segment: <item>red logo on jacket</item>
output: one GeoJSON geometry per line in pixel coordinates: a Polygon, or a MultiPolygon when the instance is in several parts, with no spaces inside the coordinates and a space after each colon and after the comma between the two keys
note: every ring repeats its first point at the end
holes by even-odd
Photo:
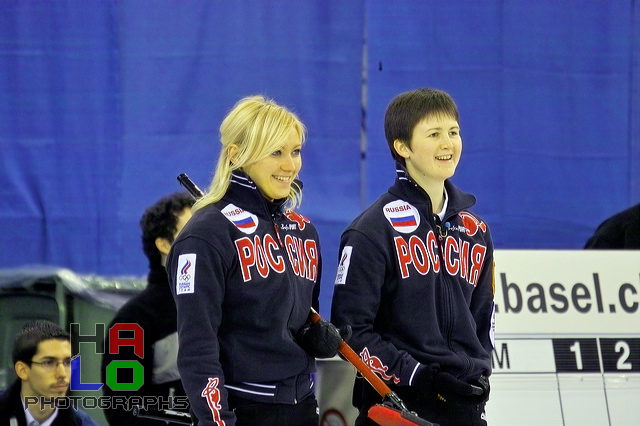
{"type": "Polygon", "coordinates": [[[487,231],[486,224],[478,219],[474,216],[468,212],[460,212],[458,215],[461,217],[463,225],[467,230],[466,232],[469,236],[473,236],[477,233],[479,229],[483,231],[483,233],[487,231]]]}
{"type": "Polygon", "coordinates": [[[291,210],[289,210],[284,213],[284,214],[288,219],[297,223],[298,225],[299,230],[304,230],[306,226],[305,224],[310,222],[308,219],[296,212],[291,210]]]}
{"type": "Polygon", "coordinates": [[[220,415],[220,411],[222,408],[221,403],[220,405],[221,396],[220,392],[218,388],[219,380],[218,378],[209,378],[206,386],[203,390],[201,394],[206,400],[212,414],[213,420],[217,425],[221,426],[225,426],[225,422],[222,419],[220,415]]]}
{"type": "MultiPolygon", "coordinates": [[[[271,234],[266,234],[262,237],[256,234],[253,238],[247,237],[236,240],[235,243],[242,273],[243,281],[246,282],[252,279],[252,272],[257,272],[261,277],[266,278],[270,272],[283,273],[286,267],[277,242],[271,234]]],[[[313,281],[317,279],[319,265],[319,256],[316,241],[311,239],[306,240],[290,235],[286,235],[283,243],[293,271],[296,275],[313,281]]]]}
{"type": "Polygon", "coordinates": [[[434,233],[431,229],[424,240],[416,235],[411,235],[407,241],[401,235],[394,238],[396,255],[402,278],[405,279],[409,277],[412,270],[422,275],[426,275],[431,272],[438,273],[443,266],[447,273],[453,276],[459,276],[464,279],[470,284],[475,286],[479,279],[482,269],[487,249],[484,245],[476,243],[471,246],[471,242],[450,235],[445,237],[440,246],[434,233]]]}
{"type": "Polygon", "coordinates": [[[375,356],[371,356],[369,352],[367,346],[361,351],[360,356],[363,362],[373,371],[379,374],[382,379],[388,381],[392,380],[396,384],[400,383],[400,379],[394,375],[387,375],[388,366],[385,366],[379,358],[375,356]]]}

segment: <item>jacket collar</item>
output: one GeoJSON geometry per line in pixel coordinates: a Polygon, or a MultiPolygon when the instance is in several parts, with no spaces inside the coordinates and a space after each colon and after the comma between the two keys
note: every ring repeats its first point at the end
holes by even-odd
{"type": "MultiPolygon", "coordinates": [[[[286,199],[283,199],[272,202],[266,199],[259,190],[254,182],[243,171],[237,170],[232,173],[229,188],[221,201],[226,204],[231,203],[245,210],[250,211],[258,216],[269,217],[282,214],[285,210],[286,199]]],[[[302,182],[296,179],[295,181],[301,189],[302,187],[302,182]]]]}
{"type": "MultiPolygon", "coordinates": [[[[396,171],[397,175],[394,185],[389,188],[389,192],[398,197],[416,206],[421,206],[426,209],[432,214],[436,214],[431,210],[431,201],[429,195],[418,184],[414,182],[404,166],[400,162],[396,162],[396,171]]],[[[473,206],[476,202],[476,198],[472,194],[466,193],[457,188],[448,178],[444,183],[448,198],[448,204],[445,217],[469,208],[473,206]]]]}

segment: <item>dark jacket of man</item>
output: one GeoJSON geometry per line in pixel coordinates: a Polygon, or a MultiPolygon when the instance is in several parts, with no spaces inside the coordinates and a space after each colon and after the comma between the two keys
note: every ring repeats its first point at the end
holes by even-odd
{"type": "MultiPolygon", "coordinates": [[[[14,426],[11,422],[12,417],[17,422],[17,426],[27,426],[26,418],[20,395],[21,389],[21,380],[17,379],[4,393],[0,390],[0,426],[14,426]]],[[[70,405],[68,408],[59,408],[58,413],[51,426],[92,426],[96,424],[87,414],[76,410],[70,405]]]]}
{"type": "MultiPolygon", "coordinates": [[[[176,411],[188,411],[188,402],[177,369],[177,345],[178,347],[176,309],[165,269],[161,267],[151,269],[147,277],[148,284],[144,291],[127,302],[116,314],[109,327],[117,323],[134,323],[140,325],[144,332],[144,358],[141,359],[134,354],[131,346],[121,346],[118,354],[109,354],[108,329],[102,364],[103,383],[106,383],[106,367],[112,360],[137,360],[144,366],[144,385],[137,391],[113,391],[106,384],[103,388],[106,396],[153,396],[162,406],[145,408],[157,410],[170,408],[176,411]],[[178,407],[169,404],[183,404],[178,407]],[[180,397],[176,399],[168,397],[180,397]]],[[[121,408],[116,409],[110,408],[104,411],[109,424],[121,426],[131,425],[142,426],[166,426],[166,422],[135,417],[132,411],[121,408]]],[[[131,378],[119,378],[118,383],[131,382],[131,378]]]]}
{"type": "Polygon", "coordinates": [[[630,208],[620,212],[612,216],[599,225],[593,236],[586,242],[585,249],[640,249],[640,203],[630,208]]]}

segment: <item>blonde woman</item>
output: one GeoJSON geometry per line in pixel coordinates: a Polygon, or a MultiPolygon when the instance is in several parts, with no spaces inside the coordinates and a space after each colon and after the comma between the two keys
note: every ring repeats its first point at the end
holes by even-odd
{"type": "Polygon", "coordinates": [[[224,119],[220,128],[221,150],[213,180],[206,194],[194,205],[193,216],[175,241],[168,256],[167,269],[178,311],[179,352],[178,367],[198,425],[318,425],[318,409],[311,375],[315,370],[315,357],[329,357],[335,355],[340,338],[328,324],[311,327],[316,332],[303,335],[310,328],[307,319],[311,307],[318,308],[319,283],[322,265],[317,231],[307,219],[292,210],[300,204],[302,186],[297,177],[302,165],[301,149],[305,140],[306,128],[293,112],[259,95],[241,99],[224,119]],[[320,344],[305,337],[312,334],[326,338],[320,344]]]}

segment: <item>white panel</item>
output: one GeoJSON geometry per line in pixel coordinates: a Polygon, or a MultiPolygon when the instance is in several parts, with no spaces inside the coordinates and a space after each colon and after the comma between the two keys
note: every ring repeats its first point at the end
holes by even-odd
{"type": "Polygon", "coordinates": [[[495,271],[496,335],[506,336],[545,333],[549,334],[612,333],[640,333],[640,323],[637,319],[640,284],[639,276],[640,250],[495,250],[495,271]]]}
{"type": "Polygon", "coordinates": [[[559,399],[556,374],[501,374],[491,376],[491,395],[486,407],[487,421],[490,426],[521,426],[562,425],[562,413],[559,399]]]}
{"type": "Polygon", "coordinates": [[[640,407],[640,374],[619,375],[615,374],[605,374],[605,386],[609,410],[609,414],[612,426],[623,426],[640,425],[640,415],[638,411],[640,407]]]}
{"type": "Polygon", "coordinates": [[[603,378],[601,374],[558,374],[558,380],[563,410],[564,420],[564,426],[605,425],[609,425],[609,421],[605,396],[603,378]]]}
{"type": "Polygon", "coordinates": [[[358,410],[353,407],[351,403],[353,386],[356,374],[356,369],[348,362],[336,357],[329,359],[317,360],[317,373],[315,374],[316,388],[316,394],[320,411],[321,425],[341,426],[353,425],[358,415],[358,410]]]}

